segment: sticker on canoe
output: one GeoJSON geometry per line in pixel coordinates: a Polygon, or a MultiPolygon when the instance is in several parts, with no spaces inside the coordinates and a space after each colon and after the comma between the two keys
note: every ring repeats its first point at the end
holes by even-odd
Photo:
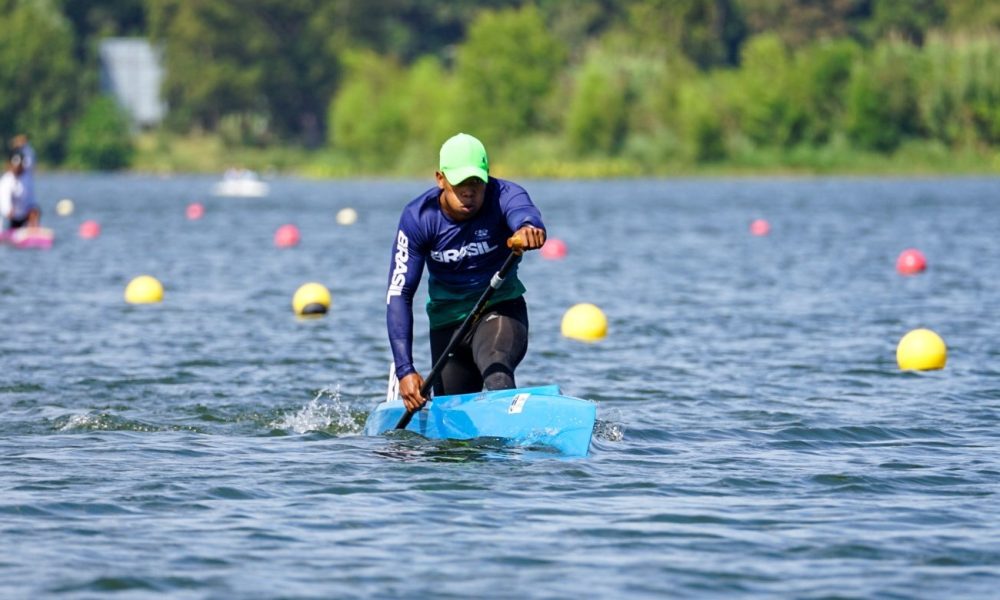
{"type": "Polygon", "coordinates": [[[530,393],[521,393],[516,395],[515,395],[511,403],[508,408],[508,414],[517,414],[522,412],[524,405],[529,397],[530,397],[530,393]]]}

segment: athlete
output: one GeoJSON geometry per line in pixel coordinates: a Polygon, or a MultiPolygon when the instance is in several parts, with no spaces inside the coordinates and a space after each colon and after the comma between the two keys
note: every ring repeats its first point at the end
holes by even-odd
{"type": "Polygon", "coordinates": [[[24,187],[25,199],[25,203],[30,206],[37,208],[37,204],[35,196],[34,176],[35,162],[35,152],[28,139],[27,135],[23,134],[18,134],[11,139],[11,147],[13,151],[20,154],[23,160],[23,173],[21,178],[24,187]]]}
{"type": "Polygon", "coordinates": [[[10,155],[6,171],[0,178],[0,230],[4,229],[2,219],[8,220],[11,229],[17,229],[24,226],[37,227],[39,223],[40,211],[30,198],[23,180],[25,171],[25,160],[23,155],[17,151],[10,155]]]}
{"type": "MultiPolygon", "coordinates": [[[[412,354],[413,300],[426,264],[429,275],[427,313],[429,318],[432,364],[435,364],[509,254],[507,239],[517,237],[523,250],[539,249],[547,238],[541,216],[528,194],[519,184],[489,176],[487,152],[480,140],[462,132],[447,140],[441,147],[439,169],[435,174],[437,185],[405,205],[393,245],[387,293],[387,327],[400,394],[407,409],[413,413],[427,402],[420,392],[425,380],[414,367],[412,354]]],[[[435,395],[466,393],[515,387],[514,370],[527,352],[528,320],[523,287],[513,268],[496,291],[477,324],[457,347],[433,385],[435,395]]]]}

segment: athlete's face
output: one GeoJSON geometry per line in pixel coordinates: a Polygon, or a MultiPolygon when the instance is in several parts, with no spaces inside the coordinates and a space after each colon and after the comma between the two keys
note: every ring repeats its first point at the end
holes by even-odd
{"type": "Polygon", "coordinates": [[[436,172],[437,185],[442,191],[440,200],[442,208],[449,217],[457,221],[463,221],[473,217],[480,209],[484,202],[486,183],[477,177],[470,177],[456,185],[452,186],[441,172],[436,172]]]}

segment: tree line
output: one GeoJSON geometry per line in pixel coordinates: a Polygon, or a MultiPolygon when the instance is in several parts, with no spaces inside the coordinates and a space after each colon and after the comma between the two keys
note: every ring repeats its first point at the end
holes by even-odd
{"type": "Polygon", "coordinates": [[[946,152],[958,148],[992,152],[1000,145],[1000,4],[986,0],[493,0],[446,2],[411,0],[103,0],[0,0],[5,19],[0,42],[0,134],[28,133],[45,163],[82,168],[127,168],[132,155],[132,132],[122,110],[99,92],[97,44],[107,36],[144,36],[161,49],[166,73],[161,93],[169,109],[163,128],[175,134],[208,133],[233,146],[297,146],[324,150],[339,159],[372,171],[394,169],[420,160],[455,130],[472,131],[489,145],[550,160],[623,161],[647,173],[666,163],[697,164],[758,155],[862,151],[892,153],[907,143],[922,143],[946,152]]]}

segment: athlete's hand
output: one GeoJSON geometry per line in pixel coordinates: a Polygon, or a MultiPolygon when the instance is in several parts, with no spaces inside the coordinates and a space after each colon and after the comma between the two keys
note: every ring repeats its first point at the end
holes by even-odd
{"type": "Polygon", "coordinates": [[[544,229],[538,228],[530,225],[526,225],[518,230],[514,234],[508,241],[508,246],[515,252],[520,253],[526,250],[532,250],[540,248],[544,245],[546,238],[546,233],[544,229]]]}
{"type": "Polygon", "coordinates": [[[402,378],[399,383],[399,393],[408,411],[415,412],[419,410],[426,403],[426,399],[421,395],[420,390],[424,383],[423,377],[419,373],[415,372],[407,375],[402,378]]]}

